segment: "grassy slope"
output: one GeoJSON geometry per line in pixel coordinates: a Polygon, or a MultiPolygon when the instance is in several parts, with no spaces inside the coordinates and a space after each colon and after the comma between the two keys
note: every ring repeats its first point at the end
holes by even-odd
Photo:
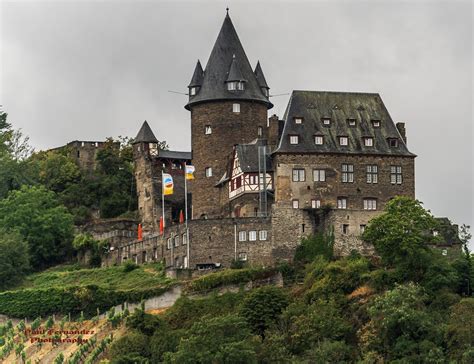
{"type": "Polygon", "coordinates": [[[148,264],[137,268],[129,272],[125,272],[122,266],[115,266],[106,268],[84,269],[75,269],[70,266],[57,267],[41,272],[30,275],[24,280],[22,284],[9,290],[18,290],[26,288],[44,288],[74,286],[96,285],[104,288],[124,290],[137,288],[142,289],[157,287],[171,281],[164,276],[162,268],[159,264],[148,264]]]}

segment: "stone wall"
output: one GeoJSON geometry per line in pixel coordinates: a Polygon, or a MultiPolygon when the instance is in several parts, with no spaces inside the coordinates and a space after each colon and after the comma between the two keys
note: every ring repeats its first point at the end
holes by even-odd
{"type": "Polygon", "coordinates": [[[258,128],[261,127],[263,132],[261,138],[267,138],[267,107],[262,104],[249,101],[217,101],[192,106],[191,113],[191,125],[192,141],[193,163],[196,168],[193,201],[193,212],[194,218],[200,218],[203,214],[210,218],[222,217],[221,200],[217,188],[214,187],[219,181],[226,171],[233,145],[251,142],[258,137],[258,128]],[[240,113],[233,113],[233,103],[240,103],[240,113]],[[205,172],[208,167],[212,168],[212,177],[206,177],[205,172]],[[206,125],[213,129],[211,134],[205,134],[206,125]]]}
{"type": "Polygon", "coordinates": [[[275,202],[298,200],[300,208],[310,208],[312,199],[320,200],[322,206],[327,204],[337,207],[337,197],[346,197],[348,205],[347,209],[352,210],[363,209],[363,198],[377,198],[377,210],[382,210],[387,202],[392,198],[398,195],[403,195],[411,197],[415,197],[414,164],[414,159],[405,157],[348,155],[326,154],[322,155],[312,154],[277,154],[274,161],[276,181],[275,186],[275,202]],[[354,183],[342,183],[341,168],[343,163],[354,165],[354,183]],[[391,165],[402,166],[402,184],[392,184],[390,180],[390,169],[391,165]],[[366,165],[378,165],[378,184],[367,183],[366,165]],[[306,180],[302,182],[292,182],[292,172],[294,168],[305,169],[306,180]],[[326,176],[326,182],[313,182],[313,172],[315,168],[325,170],[326,176]]]}
{"type": "Polygon", "coordinates": [[[85,234],[90,234],[94,239],[99,240],[107,239],[111,246],[116,246],[134,239],[137,237],[138,227],[138,221],[132,219],[114,218],[112,219],[102,219],[83,225],[78,228],[78,232],[85,234]]]}
{"type": "MultiPolygon", "coordinates": [[[[104,148],[107,142],[87,141],[74,141],[69,143],[63,148],[67,148],[68,154],[71,158],[75,160],[81,170],[87,173],[92,173],[96,169],[97,165],[96,159],[98,151],[104,148]]],[[[120,147],[120,143],[117,142],[113,144],[118,150],[120,147]]]]}

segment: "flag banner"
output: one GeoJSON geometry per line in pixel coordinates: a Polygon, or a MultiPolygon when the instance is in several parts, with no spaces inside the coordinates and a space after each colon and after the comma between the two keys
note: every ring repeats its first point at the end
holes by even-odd
{"type": "Polygon", "coordinates": [[[159,226],[160,230],[160,235],[162,235],[164,231],[164,221],[162,215],[160,218],[160,222],[159,226]]]}
{"type": "Polygon", "coordinates": [[[189,180],[195,179],[194,178],[195,167],[191,165],[186,165],[185,168],[186,179],[189,180]]]}
{"type": "Polygon", "coordinates": [[[182,210],[180,210],[179,218],[179,222],[180,224],[184,223],[184,215],[182,210]]]}
{"type": "Polygon", "coordinates": [[[173,194],[173,187],[174,187],[173,183],[173,179],[171,175],[169,174],[163,174],[163,195],[169,195],[173,194]]]}
{"type": "Polygon", "coordinates": [[[143,238],[143,234],[142,225],[140,224],[138,224],[138,230],[137,234],[138,236],[138,240],[142,240],[143,238]]]}

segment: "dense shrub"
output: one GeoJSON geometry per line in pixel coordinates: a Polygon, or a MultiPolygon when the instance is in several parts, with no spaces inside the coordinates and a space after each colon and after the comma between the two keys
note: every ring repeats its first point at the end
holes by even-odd
{"type": "Polygon", "coordinates": [[[9,291],[0,293],[0,314],[4,314],[12,317],[29,317],[46,316],[53,313],[72,314],[79,314],[82,310],[86,316],[92,316],[96,314],[97,309],[104,310],[120,304],[124,302],[139,302],[144,299],[164,293],[170,286],[166,286],[142,290],[111,290],[92,285],[78,287],[68,287],[62,288],[56,287],[45,289],[27,289],[16,291],[9,291]]]}
{"type": "Polygon", "coordinates": [[[122,356],[132,355],[146,357],[149,355],[149,337],[137,331],[132,330],[117,340],[113,342],[110,348],[110,356],[119,358],[122,356]]]}
{"type": "Polygon", "coordinates": [[[330,261],[333,257],[334,235],[331,231],[327,234],[319,233],[302,239],[301,244],[297,248],[295,253],[294,260],[297,263],[304,264],[308,263],[312,261],[318,256],[322,256],[326,259],[330,261]]]}
{"type": "Polygon", "coordinates": [[[208,274],[192,281],[188,286],[187,289],[192,292],[196,292],[207,291],[224,285],[237,284],[243,284],[255,280],[268,278],[274,275],[278,270],[274,268],[249,268],[245,269],[230,269],[219,272],[208,274]]]}

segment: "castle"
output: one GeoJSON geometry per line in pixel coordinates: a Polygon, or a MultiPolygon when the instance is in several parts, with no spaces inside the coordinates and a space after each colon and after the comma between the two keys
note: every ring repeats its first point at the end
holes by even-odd
{"type": "Polygon", "coordinates": [[[158,148],[158,141],[147,121],[143,124],[134,141],[135,172],[141,221],[144,233],[143,239],[119,244],[112,247],[108,257],[110,264],[132,259],[138,263],[163,259],[168,267],[199,269],[230,265],[233,260],[247,261],[251,264],[270,265],[282,260],[290,260],[302,238],[317,232],[333,233],[336,255],[346,255],[355,250],[365,254],[371,254],[371,249],[358,238],[369,220],[381,213],[388,201],[398,195],[415,196],[414,156],[408,149],[404,123],[394,123],[379,94],[370,93],[306,91],[293,91],[282,119],[274,115],[268,118],[268,112],[272,107],[268,85],[260,63],[252,68],[230,18],[227,14],[204,71],[198,60],[188,88],[189,99],[185,107],[191,114],[192,153],[164,150],[158,148]],[[164,209],[162,202],[162,172],[172,174],[175,184],[174,194],[165,198],[164,209]],[[187,183],[187,192],[184,187],[184,165],[195,165],[195,179],[187,183]],[[188,202],[187,224],[179,224],[181,212],[185,209],[185,196],[188,202]],[[165,227],[162,235],[159,229],[164,210],[165,227]]]}

